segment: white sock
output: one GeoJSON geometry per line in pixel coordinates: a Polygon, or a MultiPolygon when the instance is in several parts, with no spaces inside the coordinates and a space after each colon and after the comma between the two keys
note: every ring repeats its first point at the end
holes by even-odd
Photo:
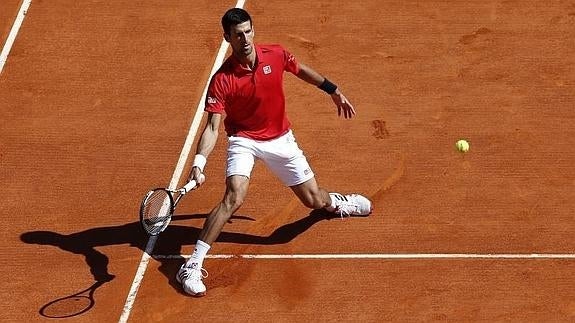
{"type": "Polygon", "coordinates": [[[188,261],[187,261],[185,266],[200,269],[202,268],[203,262],[206,255],[210,248],[210,245],[200,240],[198,240],[194,249],[194,251],[192,255],[188,261]]]}

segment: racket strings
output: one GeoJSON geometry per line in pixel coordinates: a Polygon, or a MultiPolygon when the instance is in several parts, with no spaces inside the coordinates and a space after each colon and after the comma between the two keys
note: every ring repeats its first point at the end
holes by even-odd
{"type": "Polygon", "coordinates": [[[155,225],[162,226],[165,219],[170,216],[171,212],[172,205],[172,201],[169,193],[163,190],[156,190],[147,199],[143,209],[144,220],[148,225],[153,226],[155,225]]]}

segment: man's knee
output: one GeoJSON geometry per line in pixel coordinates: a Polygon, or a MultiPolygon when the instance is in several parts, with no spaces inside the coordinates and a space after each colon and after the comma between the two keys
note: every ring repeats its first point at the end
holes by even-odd
{"type": "Polygon", "coordinates": [[[224,197],[223,202],[226,208],[233,212],[238,209],[242,205],[247,194],[249,179],[243,176],[235,176],[228,178],[226,192],[224,197]]]}
{"type": "Polygon", "coordinates": [[[223,202],[227,208],[233,211],[237,210],[243,204],[244,200],[244,196],[241,195],[236,192],[227,192],[223,202]]]}

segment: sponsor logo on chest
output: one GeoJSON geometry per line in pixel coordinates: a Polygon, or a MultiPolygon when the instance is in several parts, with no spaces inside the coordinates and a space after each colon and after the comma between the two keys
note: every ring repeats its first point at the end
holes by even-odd
{"type": "Polygon", "coordinates": [[[267,65],[263,66],[263,71],[264,75],[266,75],[271,74],[272,70],[270,65],[267,65]]]}

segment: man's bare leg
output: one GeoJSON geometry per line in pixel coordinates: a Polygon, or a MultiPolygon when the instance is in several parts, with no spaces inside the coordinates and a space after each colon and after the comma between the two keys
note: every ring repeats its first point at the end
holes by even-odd
{"type": "Polygon", "coordinates": [[[243,176],[235,175],[227,178],[226,183],[226,191],[222,200],[211,212],[208,216],[205,222],[202,230],[199,235],[199,240],[200,240],[210,245],[216,240],[226,223],[230,218],[240,207],[242,205],[247,193],[249,185],[249,178],[243,176]]]}
{"type": "Polygon", "coordinates": [[[202,267],[204,259],[212,244],[217,238],[221,232],[225,224],[230,218],[241,206],[246,196],[249,185],[249,178],[242,176],[229,176],[226,181],[226,191],[222,200],[210,213],[207,218],[201,231],[193,253],[189,260],[181,267],[176,276],[177,281],[182,283],[184,291],[189,294],[195,296],[205,296],[206,288],[202,281],[204,276],[202,267]]]}

